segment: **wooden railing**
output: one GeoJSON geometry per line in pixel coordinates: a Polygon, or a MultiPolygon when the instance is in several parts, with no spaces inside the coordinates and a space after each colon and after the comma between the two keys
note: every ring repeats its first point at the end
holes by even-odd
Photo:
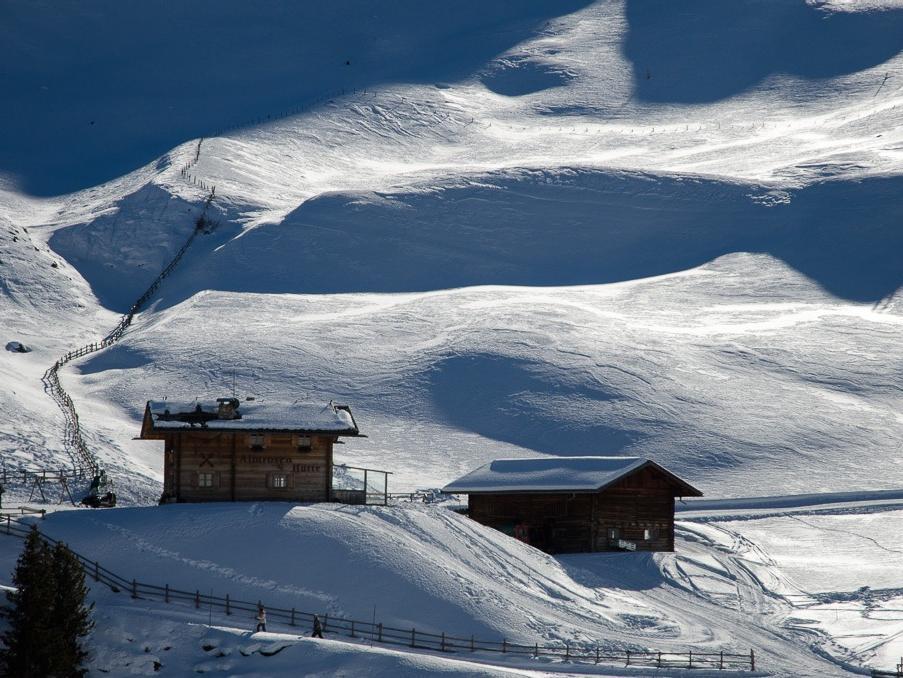
{"type": "MultiPolygon", "coordinates": [[[[265,606],[269,626],[276,625],[294,633],[296,629],[311,629],[315,617],[319,618],[324,633],[375,643],[448,653],[492,653],[514,657],[545,657],[569,662],[618,664],[640,667],[756,671],[756,659],[754,651],[746,653],[686,651],[680,652],[612,650],[600,644],[582,643],[517,643],[506,639],[490,640],[419,630],[415,627],[402,628],[379,623],[298,610],[294,607],[265,606]]],[[[144,583],[123,577],[78,553],[74,553],[88,577],[107,586],[116,593],[126,593],[134,599],[153,600],[185,606],[209,615],[214,610],[227,616],[247,614],[249,625],[262,602],[236,599],[227,594],[223,597],[170,587],[144,583]]],[[[0,534],[23,538],[34,528],[6,515],[4,523],[0,523],[0,534]]],[[[57,540],[40,533],[48,543],[55,544],[57,540]]]]}
{"type": "Polygon", "coordinates": [[[388,475],[392,475],[392,472],[376,469],[337,464],[333,468],[332,481],[330,491],[330,500],[340,503],[356,505],[387,505],[389,497],[388,488],[388,475]],[[336,487],[336,482],[341,483],[361,484],[360,486],[344,487],[336,487]],[[382,478],[381,489],[374,485],[374,479],[382,478]],[[357,476],[352,475],[348,472],[355,472],[357,476]]]}

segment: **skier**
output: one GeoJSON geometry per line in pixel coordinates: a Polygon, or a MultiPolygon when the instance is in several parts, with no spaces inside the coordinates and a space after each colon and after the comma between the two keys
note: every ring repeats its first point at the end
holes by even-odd
{"type": "Polygon", "coordinates": [[[313,623],[313,630],[312,637],[323,639],[323,632],[321,623],[318,616],[314,614],[313,623]]]}
{"type": "Polygon", "coordinates": [[[264,608],[262,604],[259,603],[256,618],[257,622],[256,631],[254,632],[259,632],[261,631],[266,632],[266,613],[264,608]]]}

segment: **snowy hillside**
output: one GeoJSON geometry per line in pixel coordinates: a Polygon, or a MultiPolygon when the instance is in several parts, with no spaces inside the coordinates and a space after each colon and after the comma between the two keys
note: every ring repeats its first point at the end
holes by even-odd
{"type": "MultiPolygon", "coordinates": [[[[744,652],[755,647],[759,665],[771,675],[814,676],[847,675],[843,665],[867,662],[890,666],[900,623],[894,614],[901,596],[894,577],[902,562],[898,551],[884,549],[877,540],[898,535],[899,509],[870,512],[873,508],[791,511],[782,517],[724,516],[713,510],[680,520],[675,554],[580,554],[552,557],[443,508],[415,506],[379,507],[303,506],[252,503],[214,506],[174,506],[96,512],[62,511],[40,523],[42,529],[127,579],[239,600],[262,601],[269,607],[317,612],[325,616],[377,621],[399,628],[526,644],[564,642],[634,650],[744,652]],[[799,545],[826,554],[817,564],[799,558],[799,545]],[[266,557],[274,544],[279,544],[279,558],[266,557]]],[[[102,610],[94,668],[114,669],[129,660],[139,667],[157,659],[172,668],[210,661],[199,649],[209,613],[216,624],[238,629],[245,647],[278,639],[247,638],[253,615],[239,609],[231,615],[148,600],[131,601],[128,592],[112,593],[101,584],[93,588],[102,610]]],[[[244,661],[237,655],[208,671],[267,670],[255,660],[244,661]]],[[[502,657],[458,653],[457,660],[507,662],[502,657]]],[[[273,618],[270,632],[293,635],[297,631],[273,618]]],[[[534,670],[567,671],[565,666],[532,661],[534,670]]],[[[601,675],[622,675],[608,665],[601,675]]],[[[347,668],[353,660],[347,656],[336,663],[347,668]]]]}
{"type": "MultiPolygon", "coordinates": [[[[180,94],[193,82],[175,55],[160,63],[134,47],[129,66],[134,73],[180,73],[165,93],[142,100],[161,125],[145,125],[112,62],[114,43],[91,46],[86,55],[111,69],[86,85],[85,106],[106,112],[88,134],[55,127],[59,142],[23,149],[30,136],[12,135],[2,154],[11,183],[3,196],[9,232],[28,225],[39,249],[8,258],[4,314],[17,314],[9,336],[35,345],[35,353],[3,358],[16,392],[8,407],[23,415],[6,435],[10,452],[38,435],[53,449],[54,411],[46,407],[33,376],[64,348],[100,335],[130,305],[190,232],[203,190],[186,183],[178,170],[197,153],[197,142],[166,146],[255,118],[292,114],[204,139],[193,175],[217,189],[217,230],[200,239],[122,344],[63,374],[79,402],[86,432],[110,468],[133,468],[149,478],[134,488],[135,498],[151,499],[161,463],[156,447],[131,442],[142,403],[150,397],[216,395],[236,376],[241,392],[263,396],[337,397],[352,404],[371,440],[347,448],[348,459],[402,471],[396,489],[440,484],[495,455],[624,453],[651,455],[692,478],[708,493],[733,495],[754,476],[763,493],[866,487],[876,475],[856,458],[891,461],[898,452],[901,365],[899,288],[903,259],[899,168],[903,143],[899,9],[852,5],[790,9],[780,2],[746,3],[731,23],[715,5],[700,6],[692,25],[683,14],[609,2],[556,8],[498,4],[491,13],[399,7],[366,18],[397,39],[356,41],[353,5],[314,17],[286,8],[255,14],[253,29],[197,92],[210,116],[180,94]],[[65,164],[78,155],[91,177],[113,176],[126,164],[152,163],[108,183],[59,197],[56,182],[92,183],[65,164]],[[250,53],[264,54],[267,77],[246,88],[250,53]],[[296,24],[316,37],[303,56],[288,35],[296,24]],[[788,33],[810,46],[811,55],[784,44],[788,33]],[[103,134],[127,140],[112,151],[103,134]],[[32,317],[59,324],[49,334],[32,317]]],[[[12,116],[67,96],[71,69],[42,52],[12,88],[22,104],[12,116]]],[[[62,50],[73,49],[112,21],[142,24],[140,39],[170,10],[155,8],[153,20],[98,4],[95,13],[79,12],[85,35],[67,31],[62,50]]],[[[215,19],[223,34],[203,31],[198,51],[237,30],[238,5],[215,19]]],[[[43,38],[19,29],[3,49],[39,51],[43,38]]],[[[13,23],[58,25],[40,9],[18,10],[13,23]]],[[[896,464],[879,473],[882,487],[900,483],[896,464]]]]}
{"type": "MultiPolygon", "coordinates": [[[[233,599],[266,601],[268,605],[359,619],[376,618],[388,625],[424,631],[524,643],[563,641],[591,644],[604,640],[608,647],[680,651],[690,645],[700,651],[745,651],[755,646],[761,664],[773,671],[790,663],[807,675],[843,675],[841,671],[788,637],[776,638],[770,629],[809,613],[810,592],[823,591],[825,586],[793,569],[782,552],[776,558],[747,540],[746,523],[682,522],[677,554],[586,554],[551,557],[445,509],[413,506],[389,508],[246,504],[227,506],[189,506],[98,512],[88,517],[79,512],[55,513],[41,527],[115,571],[147,582],[168,583],[172,588],[230,593],[233,599]],[[281,544],[278,560],[249,556],[265,552],[273,542],[281,544]]],[[[242,628],[251,622],[240,612],[231,622],[242,628]]],[[[851,574],[841,591],[861,580],[851,574]]],[[[122,596],[108,601],[122,606],[122,596]]]]}
{"type": "MultiPolygon", "coordinates": [[[[117,344],[61,368],[60,377],[75,401],[86,441],[110,473],[125,505],[153,505],[161,490],[162,444],[134,440],[145,400],[225,396],[231,388],[258,399],[349,403],[364,434],[338,450],[337,461],[394,471],[390,491],[439,486],[493,458],[538,454],[650,456],[714,497],[892,489],[903,483],[903,297],[903,4],[894,0],[749,0],[654,4],[630,0],[368,3],[340,0],[325,7],[294,3],[90,3],[8,3],[0,8],[0,130],[0,344],[23,342],[32,352],[0,351],[0,461],[3,469],[68,467],[62,416],[42,386],[41,375],[61,354],[104,337],[190,236],[212,185],[211,224],[117,344]]],[[[478,527],[429,513],[367,512],[356,526],[335,508],[304,508],[310,524],[229,507],[229,525],[269,516],[272,532],[335,529],[334,553],[345,556],[369,533],[419,552],[434,541],[436,570],[451,557],[468,563],[464,576],[401,582],[397,563],[356,562],[388,587],[372,601],[402,622],[391,602],[401,589],[437,611],[437,626],[525,633],[544,625],[560,636],[605,633],[627,642],[726,642],[725,627],[756,635],[739,602],[719,602],[745,569],[717,558],[740,547],[767,554],[768,592],[746,593],[784,629],[794,626],[788,578],[805,593],[813,633],[839,637],[850,629],[816,607],[843,601],[857,616],[879,604],[854,592],[863,586],[898,591],[899,585],[872,569],[840,587],[807,577],[793,557],[794,519],[762,518],[723,528],[687,526],[676,558],[638,560],[640,572],[669,589],[661,597],[617,573],[575,574],[570,564],[488,543],[478,527]],[[469,549],[489,549],[513,576],[504,596],[495,594],[469,549]],[[647,608],[652,630],[631,629],[621,606],[647,608]],[[562,620],[561,600],[581,607],[579,618],[562,620]],[[689,599],[702,606],[692,622],[682,615],[689,599]]],[[[54,518],[72,539],[90,519],[166,563],[158,527],[130,510],[110,515],[54,518]]],[[[294,596],[350,612],[355,592],[327,579],[294,596]]],[[[845,661],[889,661],[898,643],[864,649],[855,643],[824,649],[845,661]]],[[[790,641],[769,651],[792,654],[800,675],[828,670],[790,641]]],[[[222,562],[216,575],[255,590],[242,564],[222,562]]],[[[171,507],[180,531],[191,535],[190,513],[171,507]]],[[[812,530],[826,539],[838,528],[833,517],[812,530]]],[[[118,558],[115,546],[84,543],[109,559],[118,558]]],[[[30,488],[12,484],[5,499],[26,499],[30,488]]],[[[262,578],[288,587],[289,574],[275,570],[262,578]]],[[[200,555],[179,557],[190,573],[200,555]]]]}

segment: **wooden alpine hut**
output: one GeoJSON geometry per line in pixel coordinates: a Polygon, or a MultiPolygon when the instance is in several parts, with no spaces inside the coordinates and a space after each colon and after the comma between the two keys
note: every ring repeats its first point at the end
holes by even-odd
{"type": "Polygon", "coordinates": [[[674,551],[674,502],[676,497],[700,497],[702,493],[674,474],[647,458],[584,456],[580,457],[551,457],[495,460],[448,484],[443,492],[468,495],[469,516],[478,522],[498,529],[549,553],[608,551],[674,551]]]}
{"type": "Polygon", "coordinates": [[[385,503],[387,472],[333,465],[333,447],[341,438],[361,436],[350,407],[343,405],[247,401],[243,402],[233,396],[214,400],[190,402],[150,401],[146,403],[140,438],[164,441],[164,488],[160,503],[259,500],[307,502],[339,501],[346,503],[368,503],[375,493],[372,487],[379,478],[380,503],[385,503]],[[335,487],[334,480],[338,474],[347,478],[351,471],[362,471],[366,481],[335,487]]]}

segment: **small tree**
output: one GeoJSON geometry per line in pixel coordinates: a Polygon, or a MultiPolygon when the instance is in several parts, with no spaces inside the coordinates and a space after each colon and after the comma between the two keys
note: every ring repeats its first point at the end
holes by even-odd
{"type": "Polygon", "coordinates": [[[12,581],[16,591],[7,592],[7,598],[12,605],[9,628],[1,637],[6,647],[2,657],[7,675],[34,678],[50,675],[51,666],[47,649],[54,640],[49,612],[53,605],[54,591],[52,560],[50,549],[34,527],[26,538],[24,549],[18,560],[12,581]]]}
{"type": "Polygon", "coordinates": [[[77,559],[65,545],[57,544],[52,550],[34,527],[26,539],[24,550],[19,559],[13,576],[14,592],[8,592],[7,597],[13,605],[9,630],[1,636],[6,648],[1,658],[8,675],[24,678],[42,678],[47,677],[68,678],[85,675],[81,665],[88,654],[81,641],[94,628],[90,616],[94,605],[86,606],[87,589],[83,571],[77,559]]]}
{"type": "Polygon", "coordinates": [[[85,605],[88,589],[85,583],[85,575],[80,563],[73,553],[63,543],[57,543],[52,552],[55,584],[54,588],[53,625],[56,631],[55,645],[52,652],[56,669],[61,676],[81,676],[86,672],[79,667],[89,654],[83,645],[82,641],[94,627],[91,615],[94,605],[85,605]]]}

